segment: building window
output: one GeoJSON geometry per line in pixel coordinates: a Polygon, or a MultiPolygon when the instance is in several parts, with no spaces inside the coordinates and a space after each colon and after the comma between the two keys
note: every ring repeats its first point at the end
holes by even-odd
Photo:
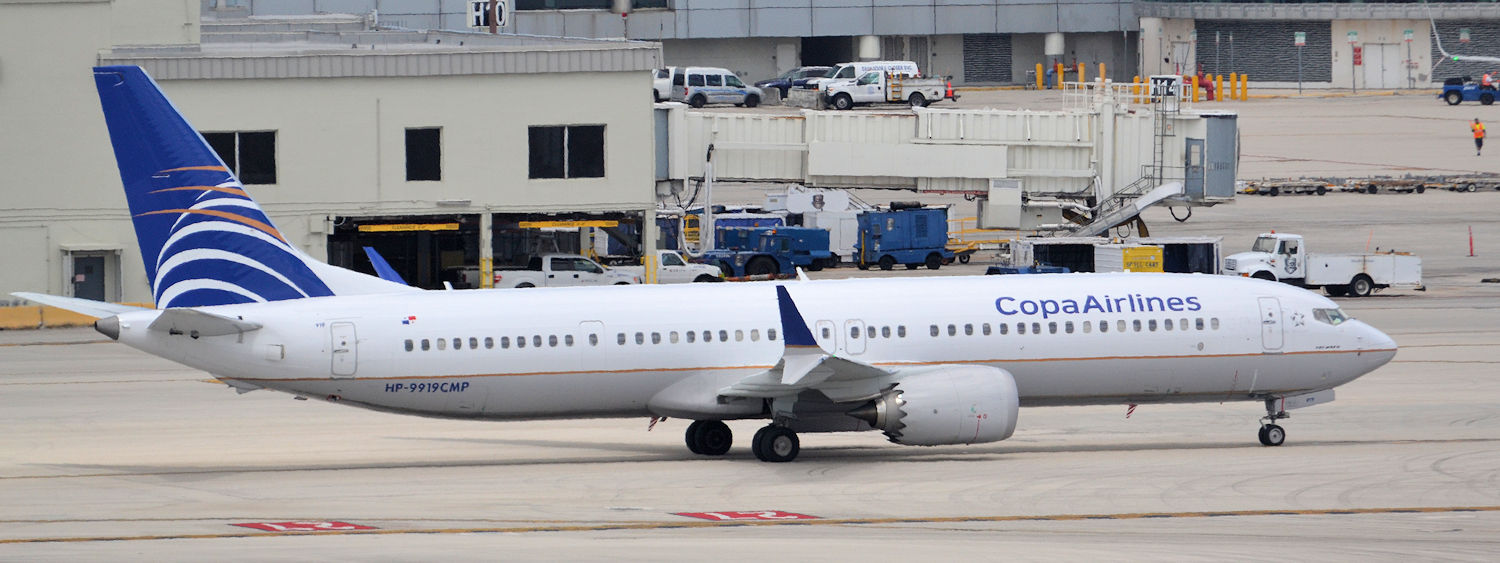
{"type": "Polygon", "coordinates": [[[441,181],[441,128],[409,128],[405,130],[406,181],[441,181]]]}
{"type": "Polygon", "coordinates": [[[576,125],[571,126],[529,126],[529,178],[535,179],[556,178],[604,178],[604,125],[576,125]]]}
{"type": "Polygon", "coordinates": [[[276,131],[262,131],[260,132],[226,132],[202,133],[204,138],[240,181],[243,184],[277,184],[276,149],[276,131]]]}

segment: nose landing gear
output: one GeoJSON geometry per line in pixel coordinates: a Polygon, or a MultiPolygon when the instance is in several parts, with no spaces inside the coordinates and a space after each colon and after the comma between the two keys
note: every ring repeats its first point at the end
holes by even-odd
{"type": "Polygon", "coordinates": [[[1261,427],[1257,436],[1261,444],[1267,446],[1281,446],[1285,439],[1285,430],[1274,422],[1281,419],[1290,418],[1289,414],[1280,408],[1281,401],[1277,399],[1268,399],[1266,402],[1267,416],[1261,418],[1261,427]]]}

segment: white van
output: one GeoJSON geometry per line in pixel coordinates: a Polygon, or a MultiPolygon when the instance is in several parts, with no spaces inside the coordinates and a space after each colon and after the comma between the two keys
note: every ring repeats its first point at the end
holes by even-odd
{"type": "MultiPolygon", "coordinates": [[[[867,61],[865,62],[850,62],[838,64],[828,77],[817,79],[817,88],[826,91],[828,85],[835,82],[853,81],[872,70],[895,76],[910,77],[920,77],[921,73],[916,64],[911,61],[867,61]]],[[[815,82],[809,79],[809,84],[815,82]]]]}
{"type": "Polygon", "coordinates": [[[728,69],[709,67],[687,67],[672,69],[672,88],[671,97],[673,101],[685,102],[695,108],[699,108],[709,103],[729,103],[739,106],[756,107],[764,97],[761,88],[747,85],[728,69]]]}

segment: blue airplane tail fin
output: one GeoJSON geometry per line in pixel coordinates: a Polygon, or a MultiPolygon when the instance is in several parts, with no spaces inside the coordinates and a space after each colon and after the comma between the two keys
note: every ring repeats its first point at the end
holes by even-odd
{"type": "Polygon", "coordinates": [[[409,288],[313,260],[285,238],[201,135],[192,128],[146,73],[136,66],[95,67],[95,80],[154,299],[158,307],[192,307],[346,294],[391,292],[409,288]]]}

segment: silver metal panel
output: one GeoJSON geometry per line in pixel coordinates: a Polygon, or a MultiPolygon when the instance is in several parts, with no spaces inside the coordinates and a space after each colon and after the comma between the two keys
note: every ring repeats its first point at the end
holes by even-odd
{"type": "Polygon", "coordinates": [[[686,12],[687,16],[686,38],[729,38],[748,37],[750,31],[748,10],[691,10],[686,12]]]}
{"type": "Polygon", "coordinates": [[[411,76],[434,76],[464,74],[521,74],[567,72],[620,72],[650,70],[660,65],[660,49],[654,44],[616,44],[594,49],[574,49],[544,52],[530,51],[474,51],[393,53],[388,51],[354,51],[350,53],[332,53],[264,55],[240,55],[192,53],[134,56],[107,54],[100,57],[100,64],[121,64],[142,66],[157,80],[200,79],[253,79],[298,77],[313,78],[411,76]]]}
{"type": "Polygon", "coordinates": [[[877,7],[873,9],[873,33],[877,35],[928,35],[934,33],[934,14],[931,6],[900,6],[898,7],[877,7]]]}
{"type": "Polygon", "coordinates": [[[816,8],[861,8],[868,9],[871,5],[871,0],[817,0],[813,7],[816,8]]]}
{"type": "Polygon", "coordinates": [[[256,16],[275,15],[302,15],[315,13],[315,2],[311,0],[283,0],[275,2],[250,2],[251,14],[256,16]]]}
{"type": "Polygon", "coordinates": [[[996,21],[997,8],[992,5],[968,5],[964,6],[947,6],[939,8],[936,13],[935,27],[938,34],[989,33],[995,32],[997,28],[996,21]]]}
{"type": "Polygon", "coordinates": [[[677,36],[677,13],[673,11],[659,10],[644,10],[631,13],[627,26],[628,38],[639,40],[657,40],[673,38],[677,36]]]}
{"type": "Polygon", "coordinates": [[[695,10],[716,10],[745,9],[749,8],[749,0],[679,0],[678,9],[695,10]]]}
{"type": "Polygon", "coordinates": [[[755,36],[777,36],[800,37],[812,35],[812,8],[770,8],[755,11],[755,36]]]}
{"type": "Polygon", "coordinates": [[[864,35],[871,33],[872,27],[871,11],[868,7],[856,8],[833,8],[815,7],[813,11],[813,35],[820,36],[864,35]]]}
{"type": "Polygon", "coordinates": [[[1062,4],[1057,7],[1059,20],[1065,32],[1080,32],[1113,31],[1121,29],[1121,19],[1134,17],[1129,5],[1120,10],[1120,6],[1112,4],[1062,4]]]}
{"type": "Polygon", "coordinates": [[[1238,148],[1237,115],[1212,115],[1206,117],[1207,133],[1205,197],[1214,198],[1234,198],[1235,181],[1237,176],[1238,148]]]}
{"type": "Polygon", "coordinates": [[[995,32],[1004,33],[1040,33],[1060,31],[1057,6],[1053,4],[1009,5],[1003,4],[997,7],[995,32]]]}
{"type": "Polygon", "coordinates": [[[779,8],[813,8],[813,0],[750,0],[750,6],[754,9],[779,8]]]}
{"type": "Polygon", "coordinates": [[[930,10],[938,3],[933,0],[871,0],[867,3],[877,8],[882,7],[923,7],[930,10]]]}

